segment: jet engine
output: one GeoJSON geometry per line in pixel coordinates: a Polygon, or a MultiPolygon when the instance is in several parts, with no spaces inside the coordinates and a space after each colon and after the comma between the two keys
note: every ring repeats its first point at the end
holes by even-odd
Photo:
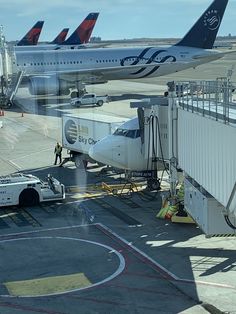
{"type": "Polygon", "coordinates": [[[70,92],[69,88],[74,87],[73,83],[58,79],[58,77],[56,76],[34,76],[29,78],[29,91],[31,95],[68,95],[70,92]]]}

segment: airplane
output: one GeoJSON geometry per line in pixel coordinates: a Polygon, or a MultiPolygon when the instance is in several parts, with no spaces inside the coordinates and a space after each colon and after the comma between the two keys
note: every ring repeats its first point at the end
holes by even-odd
{"type": "Polygon", "coordinates": [[[148,78],[161,76],[173,73],[197,66],[223,57],[227,53],[217,51],[212,49],[219,28],[228,2],[228,0],[214,0],[183,38],[175,44],[169,47],[158,47],[116,48],[65,50],[22,52],[16,52],[16,67],[29,77],[29,90],[32,95],[59,94],[68,94],[71,87],[75,87],[80,88],[81,83],[86,84],[105,83],[109,80],[132,79],[148,78]]]}
{"type": "Polygon", "coordinates": [[[120,169],[131,171],[144,171],[153,170],[153,166],[151,162],[148,163],[144,156],[142,150],[141,135],[139,123],[137,116],[124,123],[112,134],[105,137],[96,143],[90,148],[89,152],[89,156],[94,160],[100,163],[111,166],[115,168],[120,169]]]}
{"type": "Polygon", "coordinates": [[[64,42],[69,30],[69,28],[64,28],[55,38],[54,40],[49,43],[51,44],[60,45],[64,42]]]}
{"type": "Polygon", "coordinates": [[[98,17],[99,13],[90,13],[84,20],[70,36],[70,37],[61,44],[65,45],[69,45],[71,46],[76,45],[80,45],[88,43],[95,25],[98,17]]]}
{"type": "Polygon", "coordinates": [[[38,21],[17,44],[17,46],[33,46],[38,44],[38,40],[44,23],[44,21],[38,21]]]}
{"type": "Polygon", "coordinates": [[[81,48],[88,48],[89,46],[88,42],[89,42],[90,37],[97,20],[99,13],[90,13],[82,22],[70,36],[67,40],[64,40],[68,32],[68,29],[64,29],[53,41],[48,44],[41,44],[32,46],[28,45],[28,46],[23,45],[19,46],[15,46],[15,51],[23,51],[54,50],[65,49],[72,48],[70,49],[81,48]]]}

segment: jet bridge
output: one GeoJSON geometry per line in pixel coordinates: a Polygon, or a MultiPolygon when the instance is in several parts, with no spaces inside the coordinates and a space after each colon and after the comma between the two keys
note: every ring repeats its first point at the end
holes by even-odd
{"type": "Polygon", "coordinates": [[[129,103],[131,108],[137,108],[138,117],[141,139],[141,145],[142,157],[145,161],[146,165],[146,169],[150,169],[145,173],[150,175],[150,177],[147,176],[147,185],[151,190],[155,190],[160,188],[160,183],[159,179],[157,175],[158,171],[166,169],[169,155],[168,150],[168,97],[158,96],[157,97],[129,103]]]}
{"type": "Polygon", "coordinates": [[[11,107],[13,99],[17,91],[23,75],[23,71],[17,70],[16,65],[16,60],[14,51],[7,46],[4,35],[2,26],[0,26],[0,108],[7,107],[11,107]]]}
{"type": "Polygon", "coordinates": [[[185,188],[184,205],[186,210],[198,224],[207,236],[217,236],[236,235],[236,147],[235,143],[236,135],[236,99],[234,99],[234,84],[227,78],[220,78],[215,81],[183,82],[169,84],[169,124],[172,129],[169,129],[170,139],[170,145],[175,148],[172,149],[170,159],[175,161],[174,167],[183,169],[185,176],[185,188]]]}

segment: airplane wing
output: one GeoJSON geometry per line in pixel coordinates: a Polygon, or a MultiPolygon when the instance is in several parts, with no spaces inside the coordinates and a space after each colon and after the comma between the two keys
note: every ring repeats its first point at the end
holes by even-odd
{"type": "MultiPolygon", "coordinates": [[[[83,44],[82,43],[81,48],[88,48],[86,49],[93,48],[104,48],[110,46],[110,44],[108,43],[95,43],[91,42],[93,43],[89,43],[83,44]]],[[[80,46],[77,47],[80,48],[80,46]]]]}
{"type": "Polygon", "coordinates": [[[217,57],[217,58],[221,58],[225,56],[226,55],[236,53],[236,50],[229,50],[231,51],[226,51],[224,52],[220,51],[215,54],[209,55],[207,55],[203,54],[194,56],[193,59],[199,60],[200,59],[204,59],[202,58],[206,59],[206,56],[210,61],[211,57],[213,59],[217,57]]]}

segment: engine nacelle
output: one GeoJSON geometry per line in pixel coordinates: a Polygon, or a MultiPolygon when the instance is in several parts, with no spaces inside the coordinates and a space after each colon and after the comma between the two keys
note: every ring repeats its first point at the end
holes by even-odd
{"type": "Polygon", "coordinates": [[[69,89],[74,86],[74,84],[63,80],[59,80],[57,76],[53,75],[52,76],[48,76],[44,75],[46,76],[38,76],[30,77],[29,80],[29,91],[31,95],[64,95],[69,94],[70,90],[69,89]]]}

